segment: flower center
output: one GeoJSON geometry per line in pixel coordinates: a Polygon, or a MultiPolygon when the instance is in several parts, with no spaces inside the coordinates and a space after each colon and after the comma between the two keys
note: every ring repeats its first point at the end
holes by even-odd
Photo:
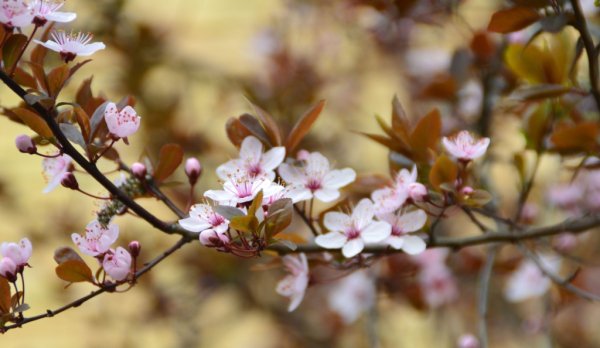
{"type": "Polygon", "coordinates": [[[354,227],[349,228],[351,229],[346,230],[346,236],[348,239],[349,240],[355,239],[359,237],[360,237],[360,230],[359,230],[354,227]]]}
{"type": "Polygon", "coordinates": [[[322,185],[320,180],[316,179],[312,178],[314,179],[309,179],[309,180],[306,184],[306,188],[310,189],[313,192],[322,188],[322,185]]]}

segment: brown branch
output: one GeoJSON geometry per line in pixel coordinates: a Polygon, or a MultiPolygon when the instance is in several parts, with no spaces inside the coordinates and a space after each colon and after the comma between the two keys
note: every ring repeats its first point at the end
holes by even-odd
{"type": "Polygon", "coordinates": [[[572,5],[575,17],[573,26],[579,33],[583,43],[588,59],[590,86],[590,91],[596,103],[597,107],[600,112],[600,92],[598,88],[599,68],[597,58],[597,52],[593,40],[589,31],[585,17],[578,0],[570,0],[572,5]]]}
{"type": "MultiPolygon", "coordinates": [[[[118,286],[123,284],[113,283],[96,290],[85,296],[71,302],[61,307],[54,310],[47,310],[45,313],[30,317],[26,317],[21,319],[16,323],[8,326],[0,327],[0,332],[4,333],[9,330],[22,327],[22,326],[35,321],[55,316],[69,309],[78,307],[89,300],[102,294],[108,292],[114,292],[118,286]]],[[[184,245],[193,240],[192,238],[183,236],[177,243],[149,262],[145,264],[145,266],[136,272],[134,279],[138,278],[153,268],[162,261],[184,245]]]]}

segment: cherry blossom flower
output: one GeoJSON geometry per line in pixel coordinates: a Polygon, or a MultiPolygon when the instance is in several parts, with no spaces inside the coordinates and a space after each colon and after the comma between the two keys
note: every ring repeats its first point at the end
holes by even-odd
{"type": "Polygon", "coordinates": [[[101,42],[90,43],[93,37],[91,34],[77,33],[67,33],[63,31],[55,31],[50,34],[52,39],[45,42],[42,42],[38,40],[33,41],[47,48],[60,53],[61,58],[67,63],[73,60],[78,56],[88,56],[93,54],[97,51],[105,48],[105,45],[101,42]]]}
{"type": "Polygon", "coordinates": [[[330,292],[328,296],[328,301],[329,307],[341,317],[344,323],[349,324],[357,320],[360,315],[374,305],[376,298],[376,290],[373,278],[365,271],[357,271],[340,280],[330,292]]]}
{"type": "Polygon", "coordinates": [[[18,268],[27,265],[28,261],[32,254],[32,243],[26,238],[22,238],[18,243],[8,242],[3,242],[0,246],[0,252],[3,257],[11,259],[18,268]]]}
{"type": "Polygon", "coordinates": [[[104,257],[102,264],[104,271],[112,278],[116,281],[121,281],[127,278],[129,274],[131,268],[132,258],[129,252],[125,248],[119,247],[114,251],[110,250],[104,257]]]}
{"type": "Polygon", "coordinates": [[[33,15],[27,4],[24,0],[2,0],[0,7],[0,23],[9,28],[19,27],[21,28],[31,24],[33,19],[33,15]]]}
{"type": "Polygon", "coordinates": [[[294,204],[301,201],[307,200],[311,198],[311,193],[299,186],[293,185],[288,185],[276,193],[270,196],[263,199],[263,206],[268,206],[278,200],[287,198],[291,199],[294,204]]]}
{"type": "Polygon", "coordinates": [[[284,278],[278,282],[276,290],[280,295],[291,298],[288,310],[290,312],[295,310],[303,300],[309,281],[309,267],[305,253],[301,253],[297,256],[291,255],[287,255],[282,258],[283,263],[286,269],[290,273],[284,278]]]}
{"type": "Polygon", "coordinates": [[[401,207],[406,201],[410,197],[417,201],[422,199],[427,193],[427,189],[421,184],[417,182],[417,169],[414,165],[410,173],[407,169],[403,169],[398,172],[395,178],[394,185],[391,187],[387,187],[373,191],[371,197],[375,205],[375,209],[377,216],[393,212],[401,207]]]}
{"type": "Polygon", "coordinates": [[[221,215],[214,211],[213,207],[208,204],[197,204],[192,206],[190,210],[189,217],[179,220],[179,224],[184,228],[192,232],[200,232],[199,237],[201,241],[207,241],[216,234],[223,234],[229,229],[229,221],[221,215]]]}
{"type": "Polygon", "coordinates": [[[414,255],[422,252],[426,249],[426,245],[422,238],[417,236],[407,235],[407,233],[418,231],[424,226],[427,220],[427,215],[423,210],[419,209],[411,212],[394,214],[387,214],[380,217],[380,219],[387,222],[392,226],[391,235],[382,242],[388,244],[393,248],[399,250],[401,249],[408,254],[414,255]]]}
{"type": "Polygon", "coordinates": [[[73,21],[77,17],[76,13],[68,12],[59,12],[58,10],[64,5],[64,1],[44,0],[34,0],[29,4],[29,8],[32,12],[34,18],[33,20],[36,25],[42,26],[48,21],[52,21],[56,22],[65,23],[73,21]]]}
{"type": "Polygon", "coordinates": [[[212,229],[208,229],[201,232],[199,236],[199,241],[200,239],[201,244],[207,247],[214,247],[219,248],[224,246],[230,243],[229,237],[224,233],[218,233],[212,229]]]}
{"type": "Polygon", "coordinates": [[[253,200],[260,191],[263,190],[263,199],[275,194],[284,189],[283,186],[274,183],[265,176],[249,176],[244,172],[239,170],[229,175],[223,185],[223,190],[209,190],[204,193],[204,196],[213,200],[223,205],[231,205],[242,204],[253,200]]]}
{"type": "Polygon", "coordinates": [[[18,150],[23,153],[34,154],[37,152],[37,148],[33,140],[30,136],[23,134],[18,136],[17,136],[15,140],[15,144],[18,150]]]}
{"type": "Polygon", "coordinates": [[[69,171],[72,160],[69,155],[64,154],[58,157],[48,158],[44,158],[42,161],[43,170],[45,178],[48,184],[43,191],[43,193],[48,193],[58,186],[61,182],[64,175],[69,171]]]}
{"type": "Polygon", "coordinates": [[[137,115],[136,111],[130,106],[125,106],[122,110],[118,111],[116,104],[111,102],[106,105],[104,114],[104,118],[110,133],[120,138],[125,138],[133,134],[139,129],[141,117],[137,115]]]}
{"type": "Polygon", "coordinates": [[[285,157],[285,147],[274,147],[263,153],[263,145],[260,140],[253,136],[247,136],[243,141],[240,148],[240,158],[231,160],[222,165],[217,168],[217,174],[222,180],[226,180],[229,176],[237,171],[242,170],[252,177],[266,175],[270,180],[274,180],[275,176],[274,170],[281,164],[285,157]]]}
{"type": "Polygon", "coordinates": [[[17,279],[17,266],[11,258],[7,257],[4,257],[0,259],[0,276],[4,277],[5,278],[9,281],[14,283],[17,279]]]}
{"type": "MultiPolygon", "coordinates": [[[[507,281],[504,294],[507,300],[514,302],[519,302],[533,297],[537,297],[546,293],[550,288],[552,281],[544,275],[534,261],[528,259],[521,262],[518,268],[510,276],[507,281]]],[[[549,272],[556,273],[560,267],[560,259],[552,257],[548,255],[539,255],[539,260],[544,267],[549,272]]]]}
{"type": "Polygon", "coordinates": [[[340,196],[339,189],[347,185],[355,180],[356,174],[354,170],[350,168],[338,170],[331,170],[329,161],[321,154],[317,152],[311,152],[302,167],[292,165],[284,163],[279,166],[279,173],[282,178],[287,184],[296,185],[303,188],[307,192],[319,200],[325,202],[330,202],[336,199],[340,196]]]}
{"type": "Polygon", "coordinates": [[[456,281],[449,268],[444,265],[424,267],[419,274],[418,279],[425,301],[430,308],[436,308],[448,303],[452,302],[458,298],[458,289],[456,281]]]}
{"type": "Polygon", "coordinates": [[[486,151],[490,143],[490,139],[486,137],[476,140],[470,132],[463,130],[453,137],[452,138],[444,137],[442,139],[443,144],[447,151],[453,156],[463,161],[469,161],[482,156],[486,151]]]}
{"type": "Polygon", "coordinates": [[[111,245],[117,240],[119,233],[118,225],[114,224],[110,224],[104,228],[97,220],[93,220],[86,226],[85,233],[85,238],[75,232],[71,236],[73,241],[83,253],[92,256],[96,256],[101,255],[109,251],[111,245]]]}
{"type": "Polygon", "coordinates": [[[368,199],[362,199],[354,209],[351,216],[338,212],[330,212],[325,215],[324,220],[324,224],[331,232],[316,237],[315,241],[317,245],[329,249],[335,249],[342,248],[342,254],[347,258],[353,257],[360,253],[364,248],[365,243],[379,243],[391,235],[391,227],[386,221],[373,221],[374,213],[373,203],[368,199]]]}

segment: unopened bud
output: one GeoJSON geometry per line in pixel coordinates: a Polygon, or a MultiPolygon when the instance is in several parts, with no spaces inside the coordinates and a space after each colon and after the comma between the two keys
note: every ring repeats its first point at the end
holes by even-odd
{"type": "Polygon", "coordinates": [[[458,340],[458,347],[461,348],[479,348],[480,346],[479,341],[476,337],[471,334],[465,334],[461,336],[460,336],[458,340]]]}
{"type": "Polygon", "coordinates": [[[17,279],[17,266],[11,258],[7,257],[3,257],[0,261],[0,276],[1,276],[5,278],[10,282],[15,282],[17,279]]]}
{"type": "Polygon", "coordinates": [[[68,172],[64,173],[61,179],[61,185],[67,188],[69,188],[75,190],[79,189],[78,183],[76,178],[73,174],[72,172],[68,172]]]}
{"type": "Polygon", "coordinates": [[[34,154],[37,152],[37,148],[31,137],[28,136],[24,134],[23,134],[16,137],[15,142],[16,146],[20,152],[25,153],[34,154]]]}
{"type": "Polygon", "coordinates": [[[471,196],[469,195],[473,194],[474,190],[473,188],[469,186],[465,186],[459,191],[465,196],[471,196]]]}
{"type": "Polygon", "coordinates": [[[308,160],[310,153],[310,152],[304,149],[302,149],[298,151],[296,155],[297,160],[301,161],[305,161],[308,160]]]}
{"type": "Polygon", "coordinates": [[[131,165],[131,170],[134,176],[140,180],[144,180],[145,177],[147,172],[146,166],[142,163],[138,162],[136,162],[131,165]]]}
{"type": "Polygon", "coordinates": [[[229,244],[230,240],[226,234],[220,234],[210,229],[201,232],[199,236],[199,240],[204,246],[211,247],[220,247],[229,244]]]}
{"type": "Polygon", "coordinates": [[[578,241],[577,237],[571,233],[562,233],[555,238],[552,244],[557,251],[565,253],[573,251],[577,247],[578,241]]]}
{"type": "Polygon", "coordinates": [[[202,172],[202,167],[200,163],[196,158],[192,157],[186,160],[185,168],[185,172],[188,177],[190,185],[195,185],[202,172]]]}
{"type": "Polygon", "coordinates": [[[413,183],[408,186],[409,197],[415,202],[423,201],[426,196],[427,198],[428,192],[427,188],[423,185],[424,184],[419,183],[413,183]]]}
{"type": "Polygon", "coordinates": [[[141,249],[141,245],[139,241],[131,241],[128,246],[130,253],[133,258],[137,258],[139,256],[141,249]]]}

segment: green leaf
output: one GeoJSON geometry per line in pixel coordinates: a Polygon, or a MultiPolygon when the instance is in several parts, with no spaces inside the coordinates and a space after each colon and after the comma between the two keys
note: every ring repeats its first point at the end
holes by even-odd
{"type": "Polygon", "coordinates": [[[166,144],[162,146],[159,155],[159,160],[155,170],[153,178],[159,184],[169,177],[177,168],[181,163],[183,159],[183,151],[180,145],[176,144],[166,144]]]}
{"type": "Polygon", "coordinates": [[[308,132],[321,113],[325,105],[325,100],[320,100],[317,104],[310,108],[298,121],[290,132],[287,138],[286,145],[286,149],[288,154],[293,152],[293,150],[297,147],[308,132]]]}
{"type": "Polygon", "coordinates": [[[73,283],[78,282],[89,282],[94,283],[94,278],[92,272],[85,262],[78,260],[67,260],[57,266],[55,270],[58,277],[63,280],[73,283]]]}

